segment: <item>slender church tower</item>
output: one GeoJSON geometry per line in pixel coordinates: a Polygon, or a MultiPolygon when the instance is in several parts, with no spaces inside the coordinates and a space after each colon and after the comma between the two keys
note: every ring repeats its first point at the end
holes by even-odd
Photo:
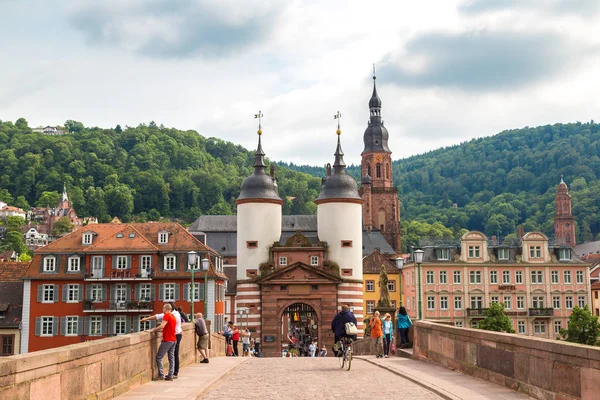
{"type": "Polygon", "coordinates": [[[388,146],[388,131],[384,126],[381,114],[382,103],[377,93],[376,84],[376,77],[374,73],[373,78],[374,83],[372,96],[369,102],[370,120],[364,134],[364,149],[361,154],[362,158],[361,167],[362,181],[360,196],[364,200],[363,211],[363,220],[365,229],[369,231],[375,229],[380,231],[390,245],[399,253],[401,246],[400,223],[400,207],[397,188],[393,184],[391,151],[388,146]]]}
{"type": "Polygon", "coordinates": [[[571,197],[568,191],[568,188],[561,175],[561,181],[558,186],[555,199],[556,205],[556,211],[554,225],[556,243],[562,245],[567,245],[573,248],[576,244],[575,221],[572,214],[571,203],[571,197]]]}
{"type": "Polygon", "coordinates": [[[358,192],[358,186],[354,178],[347,174],[340,139],[341,131],[339,125],[340,112],[335,116],[338,120],[338,128],[336,132],[338,137],[333,170],[328,166],[327,175],[323,180],[319,197],[315,201],[317,207],[318,239],[327,243],[327,258],[338,264],[343,282],[338,285],[338,309],[345,304],[353,307],[355,315],[358,321],[358,330],[362,329],[363,311],[362,248],[362,200],[358,192]]]}

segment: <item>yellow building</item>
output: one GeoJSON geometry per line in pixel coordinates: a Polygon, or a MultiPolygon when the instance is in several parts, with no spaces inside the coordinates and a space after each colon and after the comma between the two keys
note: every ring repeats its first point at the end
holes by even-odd
{"type": "Polygon", "coordinates": [[[401,292],[402,284],[400,271],[397,266],[377,250],[375,250],[363,259],[363,278],[364,282],[363,293],[363,302],[364,318],[370,317],[374,311],[380,298],[380,290],[379,283],[381,266],[384,265],[388,278],[388,289],[392,308],[397,308],[402,304],[401,299],[402,294],[401,292]]]}

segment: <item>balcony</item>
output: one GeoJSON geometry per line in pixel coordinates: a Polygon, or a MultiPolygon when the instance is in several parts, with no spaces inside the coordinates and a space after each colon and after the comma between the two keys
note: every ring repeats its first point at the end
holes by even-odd
{"type": "Polygon", "coordinates": [[[95,270],[91,273],[85,272],[84,279],[86,281],[94,281],[98,282],[107,281],[150,281],[154,275],[154,270],[148,271],[143,271],[140,273],[134,273],[130,270],[111,270],[105,277],[104,271],[100,270],[95,270]]]}
{"type": "Polygon", "coordinates": [[[532,317],[553,317],[554,315],[554,309],[552,308],[529,308],[529,316],[532,317]]]}
{"type": "Polygon", "coordinates": [[[84,303],[83,311],[92,313],[107,312],[121,313],[122,312],[153,312],[153,301],[149,299],[143,299],[145,300],[133,301],[110,301],[94,302],[87,299],[84,303]]]}
{"type": "Polygon", "coordinates": [[[485,312],[489,309],[487,308],[468,308],[466,309],[467,313],[467,316],[470,317],[485,317],[485,312]]]}

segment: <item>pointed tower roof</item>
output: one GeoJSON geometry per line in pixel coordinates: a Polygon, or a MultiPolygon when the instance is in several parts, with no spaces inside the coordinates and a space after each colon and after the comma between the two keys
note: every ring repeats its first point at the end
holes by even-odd
{"type": "Polygon", "coordinates": [[[363,139],[364,141],[364,148],[363,152],[385,152],[392,153],[388,146],[388,140],[389,134],[386,128],[384,127],[381,115],[381,109],[382,103],[377,93],[375,69],[373,66],[373,91],[372,96],[369,102],[370,117],[367,129],[365,131],[363,139]]]}
{"type": "Polygon", "coordinates": [[[333,201],[343,200],[363,203],[358,191],[358,187],[357,183],[352,176],[348,175],[346,169],[346,165],[343,159],[344,154],[342,150],[340,137],[341,133],[339,122],[341,115],[338,111],[335,117],[338,121],[338,128],[336,132],[338,136],[337,145],[335,154],[334,170],[332,175],[323,178],[319,197],[315,201],[316,204],[333,201]]]}
{"type": "Polygon", "coordinates": [[[63,189],[62,200],[64,201],[68,201],[68,197],[66,188],[66,184],[64,182],[63,185],[63,189]]]}
{"type": "Polygon", "coordinates": [[[255,153],[254,172],[243,181],[239,197],[237,198],[236,202],[242,201],[259,200],[268,200],[282,204],[283,202],[278,193],[278,188],[275,177],[266,173],[266,164],[264,158],[265,154],[263,150],[261,141],[262,131],[261,123],[262,113],[260,112],[254,117],[259,119],[259,128],[257,132],[258,136],[258,145],[255,153]]]}
{"type": "Polygon", "coordinates": [[[557,189],[560,192],[567,192],[568,194],[568,188],[566,184],[563,179],[563,175],[561,173],[561,179],[557,189]]]}

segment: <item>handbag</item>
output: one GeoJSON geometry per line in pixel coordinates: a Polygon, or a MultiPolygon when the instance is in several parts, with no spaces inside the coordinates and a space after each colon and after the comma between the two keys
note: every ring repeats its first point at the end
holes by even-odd
{"type": "Polygon", "coordinates": [[[390,348],[390,352],[392,355],[396,355],[396,345],[393,343],[391,343],[390,348]]]}
{"type": "Polygon", "coordinates": [[[356,335],[358,334],[358,330],[354,323],[353,322],[349,322],[345,324],[345,331],[347,335],[356,335]]]}

